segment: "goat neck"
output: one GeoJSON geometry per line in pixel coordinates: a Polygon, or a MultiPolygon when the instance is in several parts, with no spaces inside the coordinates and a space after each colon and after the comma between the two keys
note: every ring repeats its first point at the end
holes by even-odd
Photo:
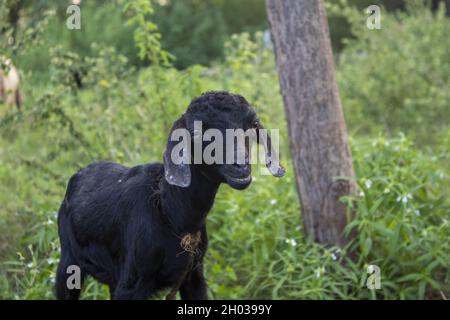
{"type": "Polygon", "coordinates": [[[195,165],[191,165],[191,184],[187,187],[180,187],[169,184],[163,177],[161,183],[161,207],[162,213],[169,223],[174,232],[179,235],[187,233],[194,233],[200,230],[206,221],[206,217],[212,206],[220,183],[214,182],[204,175],[195,165]]]}

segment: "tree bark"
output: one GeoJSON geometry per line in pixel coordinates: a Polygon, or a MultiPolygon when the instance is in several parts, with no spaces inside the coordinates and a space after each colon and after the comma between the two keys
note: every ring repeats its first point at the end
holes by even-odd
{"type": "Polygon", "coordinates": [[[275,50],[277,66],[288,125],[291,151],[305,230],[318,243],[341,246],[347,243],[343,230],[348,222],[347,207],[339,200],[343,196],[351,194],[356,190],[355,181],[336,178],[354,176],[351,154],[349,149],[347,133],[338,90],[327,20],[323,0],[267,0],[267,9],[275,50]]]}

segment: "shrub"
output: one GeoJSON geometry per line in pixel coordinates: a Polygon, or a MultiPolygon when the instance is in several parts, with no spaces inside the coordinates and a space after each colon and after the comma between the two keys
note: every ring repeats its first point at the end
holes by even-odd
{"type": "Polygon", "coordinates": [[[349,126],[355,132],[371,134],[381,131],[387,134],[395,134],[400,131],[412,136],[422,145],[439,143],[439,133],[446,130],[450,116],[449,102],[450,98],[450,61],[448,53],[450,49],[450,21],[445,15],[444,6],[435,14],[421,4],[417,7],[410,7],[408,12],[395,15],[383,14],[382,19],[382,30],[368,30],[358,14],[353,20],[355,39],[349,41],[346,48],[341,54],[338,69],[339,84],[349,126]]]}

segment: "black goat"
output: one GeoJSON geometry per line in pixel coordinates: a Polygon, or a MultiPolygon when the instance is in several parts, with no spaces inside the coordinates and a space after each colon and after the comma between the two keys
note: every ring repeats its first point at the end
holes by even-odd
{"type": "MultiPolygon", "coordinates": [[[[182,299],[207,299],[207,290],[203,272],[203,258],[207,248],[206,217],[211,207],[220,184],[224,182],[236,189],[245,189],[251,183],[251,168],[248,159],[248,144],[244,164],[191,164],[184,162],[177,164],[170,157],[176,143],[169,138],[164,155],[164,163],[151,163],[129,168],[113,163],[106,162],[94,163],[81,170],[70,179],[64,200],[59,210],[58,223],[61,246],[61,255],[56,278],[57,299],[79,299],[80,288],[69,289],[67,283],[72,274],[68,270],[69,266],[76,265],[81,272],[80,283],[88,275],[109,286],[112,299],[146,299],[161,289],[172,288],[171,299],[179,289],[182,299]]],[[[194,121],[202,121],[204,128],[216,128],[225,134],[225,130],[239,128],[260,130],[261,126],[254,111],[243,97],[225,92],[208,92],[192,101],[186,113],[174,123],[172,130],[183,128],[194,134],[194,121]]],[[[282,176],[285,170],[276,163],[268,163],[269,170],[276,176],[282,176]]],[[[270,138],[266,138],[266,157],[274,159],[275,153],[271,148],[270,138]]]]}

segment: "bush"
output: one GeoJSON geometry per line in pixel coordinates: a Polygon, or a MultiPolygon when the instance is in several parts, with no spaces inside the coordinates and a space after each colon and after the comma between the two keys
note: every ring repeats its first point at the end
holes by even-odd
{"type": "Polygon", "coordinates": [[[121,10],[117,10],[118,5],[117,1],[83,1],[81,7],[81,30],[70,30],[66,28],[66,20],[68,16],[66,12],[67,4],[60,1],[49,0],[39,2],[39,4],[32,4],[30,8],[25,9],[21,23],[27,27],[19,30],[17,37],[21,38],[36,22],[40,20],[44,9],[50,10],[54,13],[48,20],[48,25],[40,38],[40,44],[18,52],[17,65],[23,70],[31,73],[41,81],[48,81],[48,67],[50,63],[48,51],[51,47],[60,46],[62,50],[82,56],[89,56],[94,55],[98,52],[92,51],[96,47],[91,45],[97,43],[101,47],[113,47],[121,54],[127,56],[131,63],[138,66],[143,64],[138,58],[132,35],[133,28],[125,25],[125,19],[121,10]]]}
{"type": "Polygon", "coordinates": [[[395,15],[382,15],[382,30],[368,30],[358,17],[353,20],[356,38],[349,41],[345,50],[341,53],[338,70],[339,84],[349,126],[355,132],[371,134],[381,131],[387,134],[395,134],[400,131],[412,136],[422,145],[435,144],[439,142],[441,132],[446,130],[450,116],[449,102],[450,98],[450,61],[448,53],[450,49],[450,21],[445,15],[444,6],[435,14],[422,5],[410,7],[408,12],[395,15]]]}

